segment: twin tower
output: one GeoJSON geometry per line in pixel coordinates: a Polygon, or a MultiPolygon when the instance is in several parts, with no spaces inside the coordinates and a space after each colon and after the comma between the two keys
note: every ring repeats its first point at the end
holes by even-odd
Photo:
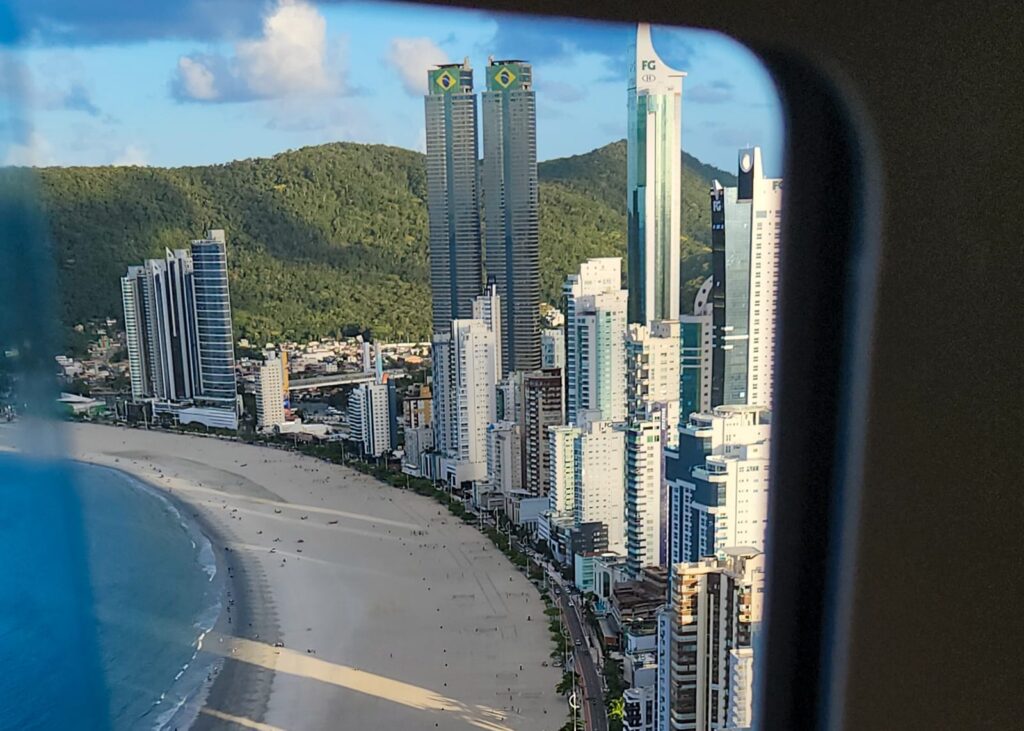
{"type": "Polygon", "coordinates": [[[482,291],[485,267],[488,281],[493,280],[501,300],[501,360],[503,372],[537,370],[541,365],[539,322],[540,291],[538,213],[538,179],[536,153],[536,103],[530,64],[516,60],[496,61],[491,58],[486,69],[486,90],[482,94],[483,166],[478,168],[477,97],[473,90],[473,73],[469,63],[443,65],[428,71],[428,92],[425,98],[427,189],[433,321],[435,334],[449,334],[452,320],[473,318],[473,301],[482,291]]]}
{"type": "MultiPolygon", "coordinates": [[[[536,103],[530,64],[517,60],[490,60],[486,69],[486,90],[482,94],[483,164],[478,168],[477,97],[473,90],[473,72],[469,63],[442,65],[428,71],[428,91],[425,99],[427,176],[431,278],[434,333],[449,333],[451,319],[472,318],[472,301],[482,290],[485,275],[496,284],[502,303],[501,344],[503,372],[536,370],[541,364],[538,321],[540,291],[538,215],[538,178],[536,156],[536,103]]],[[[681,163],[680,156],[681,95],[684,72],[670,68],[655,54],[648,24],[639,24],[631,60],[628,102],[628,172],[627,177],[629,321],[644,324],[657,320],[676,320],[680,314],[680,276],[679,267],[681,163]]]]}

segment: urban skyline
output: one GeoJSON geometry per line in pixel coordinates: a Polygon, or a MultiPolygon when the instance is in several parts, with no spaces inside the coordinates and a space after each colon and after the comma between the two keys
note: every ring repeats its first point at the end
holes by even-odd
{"type": "MultiPolygon", "coordinates": [[[[360,458],[385,462],[400,449],[405,475],[429,479],[458,511],[505,516],[536,549],[573,574],[575,587],[594,596],[595,610],[613,614],[624,649],[629,693],[622,696],[625,731],[699,731],[750,726],[758,641],[768,500],[774,329],[782,181],[764,176],[759,146],[739,149],[736,186],[710,185],[711,276],[699,287],[692,306],[680,302],[680,120],[685,72],[670,68],[653,52],[649,25],[639,24],[627,95],[627,286],[623,289],[621,257],[585,260],[563,283],[563,310],[541,309],[536,284],[539,270],[535,98],[529,60],[488,61],[488,87],[478,98],[469,60],[427,68],[424,113],[427,147],[426,181],[434,326],[431,375],[402,401],[408,440],[398,437],[398,390],[383,368],[380,346],[362,341],[362,375],[347,397],[346,430],[337,436],[355,445],[360,458]],[[619,604],[638,601],[626,616],[619,604]]],[[[192,246],[130,268],[121,281],[133,400],[155,419],[234,429],[239,413],[224,232],[216,229],[192,246]]],[[[267,435],[291,433],[332,440],[329,426],[303,423],[289,409],[288,351],[268,343],[253,383],[255,426],[267,435]]]]}
{"type": "MultiPolygon", "coordinates": [[[[477,69],[476,87],[483,88],[485,58],[529,58],[538,81],[538,160],[583,153],[626,136],[625,118],[621,113],[621,75],[628,67],[629,26],[545,18],[529,18],[456,9],[363,2],[236,3],[231,0],[207,0],[210,9],[224,5],[216,23],[200,21],[201,13],[185,13],[173,23],[146,2],[133,7],[135,22],[112,34],[82,14],[53,23],[43,3],[16,3],[14,19],[25,33],[11,51],[7,68],[17,81],[6,92],[17,124],[0,133],[0,162],[52,165],[143,164],[163,166],[195,165],[258,157],[340,139],[424,150],[423,130],[402,121],[419,116],[425,66],[459,61],[468,53],[477,69]],[[272,65],[259,62],[274,53],[291,54],[296,63],[272,65]]],[[[756,141],[764,148],[766,166],[772,175],[781,174],[781,109],[769,77],[753,55],[731,39],[702,31],[659,27],[654,30],[655,47],[672,67],[688,69],[689,109],[682,123],[688,153],[721,169],[731,169],[736,149],[756,141]]]]}

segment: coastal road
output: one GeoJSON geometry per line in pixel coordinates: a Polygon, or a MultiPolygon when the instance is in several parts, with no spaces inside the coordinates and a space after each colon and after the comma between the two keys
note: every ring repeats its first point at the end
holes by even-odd
{"type": "Polygon", "coordinates": [[[567,594],[564,590],[558,594],[559,602],[569,628],[577,664],[580,669],[584,687],[582,708],[584,708],[589,731],[608,731],[608,722],[604,700],[601,680],[588,647],[582,623],[576,607],[570,606],[567,594]]]}

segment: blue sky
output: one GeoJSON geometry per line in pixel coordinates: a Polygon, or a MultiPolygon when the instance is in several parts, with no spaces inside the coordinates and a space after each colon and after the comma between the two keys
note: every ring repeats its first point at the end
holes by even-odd
{"type": "MultiPolygon", "coordinates": [[[[153,0],[16,0],[8,3],[10,18],[0,17],[0,135],[0,163],[77,165],[116,164],[184,165],[226,162],[336,140],[379,143],[423,149],[423,79],[430,64],[471,58],[480,88],[488,55],[532,61],[538,98],[538,149],[540,160],[581,153],[624,137],[627,59],[630,27],[387,3],[294,0],[153,0]]],[[[761,144],[768,174],[781,174],[782,113],[770,79],[752,55],[733,41],[711,33],[658,27],[654,32],[655,47],[666,62],[687,72],[683,96],[683,148],[703,161],[734,171],[738,146],[761,144]]]]}

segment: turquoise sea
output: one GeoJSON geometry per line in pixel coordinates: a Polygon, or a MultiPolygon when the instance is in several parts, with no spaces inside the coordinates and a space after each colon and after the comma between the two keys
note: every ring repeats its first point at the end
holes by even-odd
{"type": "Polygon", "coordinates": [[[156,490],[115,469],[69,462],[38,462],[0,453],[0,729],[80,730],[185,728],[196,696],[216,661],[196,649],[220,613],[223,582],[211,545],[192,520],[156,490]]]}

